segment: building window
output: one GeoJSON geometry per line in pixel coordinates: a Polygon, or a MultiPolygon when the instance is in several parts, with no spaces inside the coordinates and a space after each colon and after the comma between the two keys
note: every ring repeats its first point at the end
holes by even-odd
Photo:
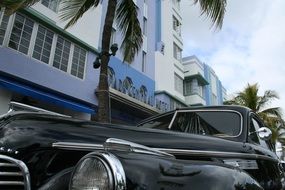
{"type": "Polygon", "coordinates": [[[175,109],[184,107],[182,104],[171,98],[170,101],[169,110],[175,110],[175,109]]]}
{"type": "Polygon", "coordinates": [[[173,54],[174,58],[178,60],[179,61],[181,61],[182,55],[182,49],[177,46],[177,44],[173,43],[173,54]]]}
{"type": "Polygon", "coordinates": [[[42,0],[41,3],[48,8],[55,12],[58,12],[59,2],[59,0],[42,0]]]}
{"type": "Polygon", "coordinates": [[[174,74],[175,81],[174,86],[175,84],[175,90],[180,93],[183,94],[183,79],[175,73],[175,76],[174,74]]]}
{"type": "Polygon", "coordinates": [[[27,54],[29,49],[30,42],[33,29],[34,23],[33,21],[19,14],[16,14],[16,15],[12,31],[9,43],[9,47],[14,49],[25,54],[27,54]]]}
{"type": "Polygon", "coordinates": [[[146,53],[144,50],[142,53],[142,72],[145,72],[146,70],[146,53]]]}
{"type": "Polygon", "coordinates": [[[175,16],[173,16],[173,30],[177,32],[176,33],[180,36],[181,36],[181,24],[175,16]]]}
{"type": "Polygon", "coordinates": [[[32,57],[41,61],[45,63],[49,64],[50,54],[51,54],[51,50],[54,34],[54,33],[47,29],[39,25],[36,38],[34,49],[32,57]]]}
{"type": "Polygon", "coordinates": [[[191,95],[192,91],[192,83],[189,79],[188,81],[185,81],[184,84],[184,95],[187,96],[191,95]]]}
{"type": "Polygon", "coordinates": [[[67,71],[69,59],[71,46],[71,42],[70,42],[59,36],[58,35],[56,46],[53,63],[53,66],[61,70],[66,72],[67,71]]]}
{"type": "Polygon", "coordinates": [[[4,15],[4,12],[0,11],[0,45],[2,45],[5,37],[7,27],[8,23],[10,17],[6,15],[4,15]]]}
{"type": "Polygon", "coordinates": [[[147,35],[147,19],[145,16],[143,19],[143,33],[146,37],[147,35]]]}
{"type": "Polygon", "coordinates": [[[75,45],[74,47],[74,51],[73,56],[71,70],[71,74],[79,78],[83,79],[85,65],[86,59],[86,51],[78,46],[75,45]]]}

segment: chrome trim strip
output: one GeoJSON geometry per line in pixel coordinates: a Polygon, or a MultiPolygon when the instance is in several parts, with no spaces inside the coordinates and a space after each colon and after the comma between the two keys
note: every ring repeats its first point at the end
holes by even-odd
{"type": "Polygon", "coordinates": [[[71,116],[66,115],[58,113],[51,111],[46,110],[41,108],[36,107],[21,103],[12,101],[10,103],[10,107],[8,113],[15,111],[14,108],[15,107],[17,107],[24,110],[35,112],[42,112],[44,113],[58,116],[71,118],[71,116]]]}
{"type": "Polygon", "coordinates": [[[240,169],[249,170],[254,170],[258,169],[258,165],[256,160],[242,159],[225,159],[223,160],[225,164],[234,166],[235,167],[239,167],[240,169]]]}
{"type": "Polygon", "coordinates": [[[98,150],[114,150],[119,151],[132,152],[144,154],[150,154],[159,156],[163,156],[174,157],[174,156],[168,153],[161,151],[142,145],[120,139],[112,138],[110,138],[105,141],[104,145],[98,144],[81,143],[65,142],[60,142],[54,143],[53,142],[52,147],[64,149],[79,150],[91,151],[98,150]]]}
{"type": "Polygon", "coordinates": [[[22,172],[0,172],[0,176],[22,176],[22,172]]]}
{"type": "Polygon", "coordinates": [[[21,161],[4,155],[0,155],[0,159],[7,160],[13,163],[14,164],[16,164],[21,170],[23,175],[25,187],[25,190],[31,190],[31,187],[30,174],[28,169],[24,162],[21,161]]]}
{"type": "Polygon", "coordinates": [[[177,115],[177,113],[194,112],[230,112],[238,114],[240,117],[240,130],[239,134],[234,136],[226,135],[223,137],[237,137],[241,135],[243,131],[243,117],[241,113],[237,111],[233,110],[223,109],[224,110],[212,109],[199,109],[195,110],[179,110],[175,111],[174,115],[168,127],[169,130],[171,130],[171,128],[175,119],[177,115]]]}
{"type": "Polygon", "coordinates": [[[260,159],[272,161],[277,162],[277,160],[273,158],[268,156],[255,154],[245,153],[230,152],[218,151],[213,151],[195,150],[177,149],[158,148],[154,148],[154,149],[162,151],[175,155],[186,155],[191,156],[210,157],[231,158],[236,158],[255,159],[260,159]]]}
{"type": "MultiPolygon", "coordinates": [[[[195,150],[179,149],[159,148],[153,148],[147,147],[151,149],[151,152],[145,152],[136,148],[134,152],[141,153],[158,155],[158,153],[154,154],[153,151],[157,151],[162,152],[167,156],[184,155],[191,156],[210,157],[231,158],[236,158],[255,159],[259,159],[272,161],[277,162],[277,160],[273,158],[268,156],[255,154],[245,153],[230,152],[220,151],[215,151],[195,150]]],[[[111,147],[106,147],[106,149],[103,145],[99,144],[90,144],[82,143],[60,142],[56,142],[58,143],[53,143],[53,147],[62,149],[75,150],[93,151],[98,150],[111,150],[110,148],[111,147]]],[[[125,148],[127,147],[120,146],[121,151],[130,151],[129,149],[130,147],[125,148]]],[[[114,145],[112,148],[112,150],[116,150],[114,145]]]]}
{"type": "Polygon", "coordinates": [[[175,157],[171,154],[152,148],[139,144],[124,140],[120,139],[112,138],[108,138],[110,139],[107,139],[104,145],[105,150],[115,150],[139,153],[144,154],[148,154],[160,156],[173,157],[173,158],[175,157]]]}
{"type": "Polygon", "coordinates": [[[88,151],[99,150],[104,150],[104,146],[101,144],[82,143],[66,142],[57,142],[52,144],[52,147],[63,149],[74,150],[84,150],[88,151]]]}
{"type": "Polygon", "coordinates": [[[20,182],[14,181],[13,182],[7,181],[0,181],[0,188],[2,184],[3,185],[7,185],[16,186],[23,185],[24,187],[24,182],[18,181],[20,182]]]}

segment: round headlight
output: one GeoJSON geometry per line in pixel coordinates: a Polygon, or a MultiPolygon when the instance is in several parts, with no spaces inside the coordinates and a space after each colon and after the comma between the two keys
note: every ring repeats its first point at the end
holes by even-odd
{"type": "Polygon", "coordinates": [[[111,170],[111,169],[107,163],[101,158],[97,156],[91,156],[93,157],[88,157],[81,160],[77,165],[73,173],[70,184],[70,190],[110,190],[114,189],[113,176],[111,170]]]}

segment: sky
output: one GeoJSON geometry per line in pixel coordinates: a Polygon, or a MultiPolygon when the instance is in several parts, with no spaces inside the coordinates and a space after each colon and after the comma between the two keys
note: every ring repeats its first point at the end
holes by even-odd
{"type": "Polygon", "coordinates": [[[279,95],[280,99],[272,102],[270,106],[273,107],[278,106],[282,108],[283,112],[283,116],[285,116],[285,10],[285,0],[228,0],[222,30],[216,30],[211,26],[211,22],[204,17],[200,15],[200,9],[199,5],[193,5],[193,0],[181,0],[181,9],[183,21],[182,26],[182,34],[184,45],[183,52],[183,56],[196,55],[199,59],[212,67],[224,86],[227,90],[227,94],[231,96],[235,93],[243,90],[248,83],[253,84],[258,82],[261,96],[265,90],[275,90],[279,95]]]}

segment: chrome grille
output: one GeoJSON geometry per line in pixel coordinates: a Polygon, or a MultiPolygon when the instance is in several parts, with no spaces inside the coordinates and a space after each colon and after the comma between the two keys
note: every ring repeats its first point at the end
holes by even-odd
{"type": "Polygon", "coordinates": [[[30,178],[29,174],[28,169],[25,164],[21,161],[4,155],[0,155],[0,189],[3,190],[30,190],[30,178]]]}

